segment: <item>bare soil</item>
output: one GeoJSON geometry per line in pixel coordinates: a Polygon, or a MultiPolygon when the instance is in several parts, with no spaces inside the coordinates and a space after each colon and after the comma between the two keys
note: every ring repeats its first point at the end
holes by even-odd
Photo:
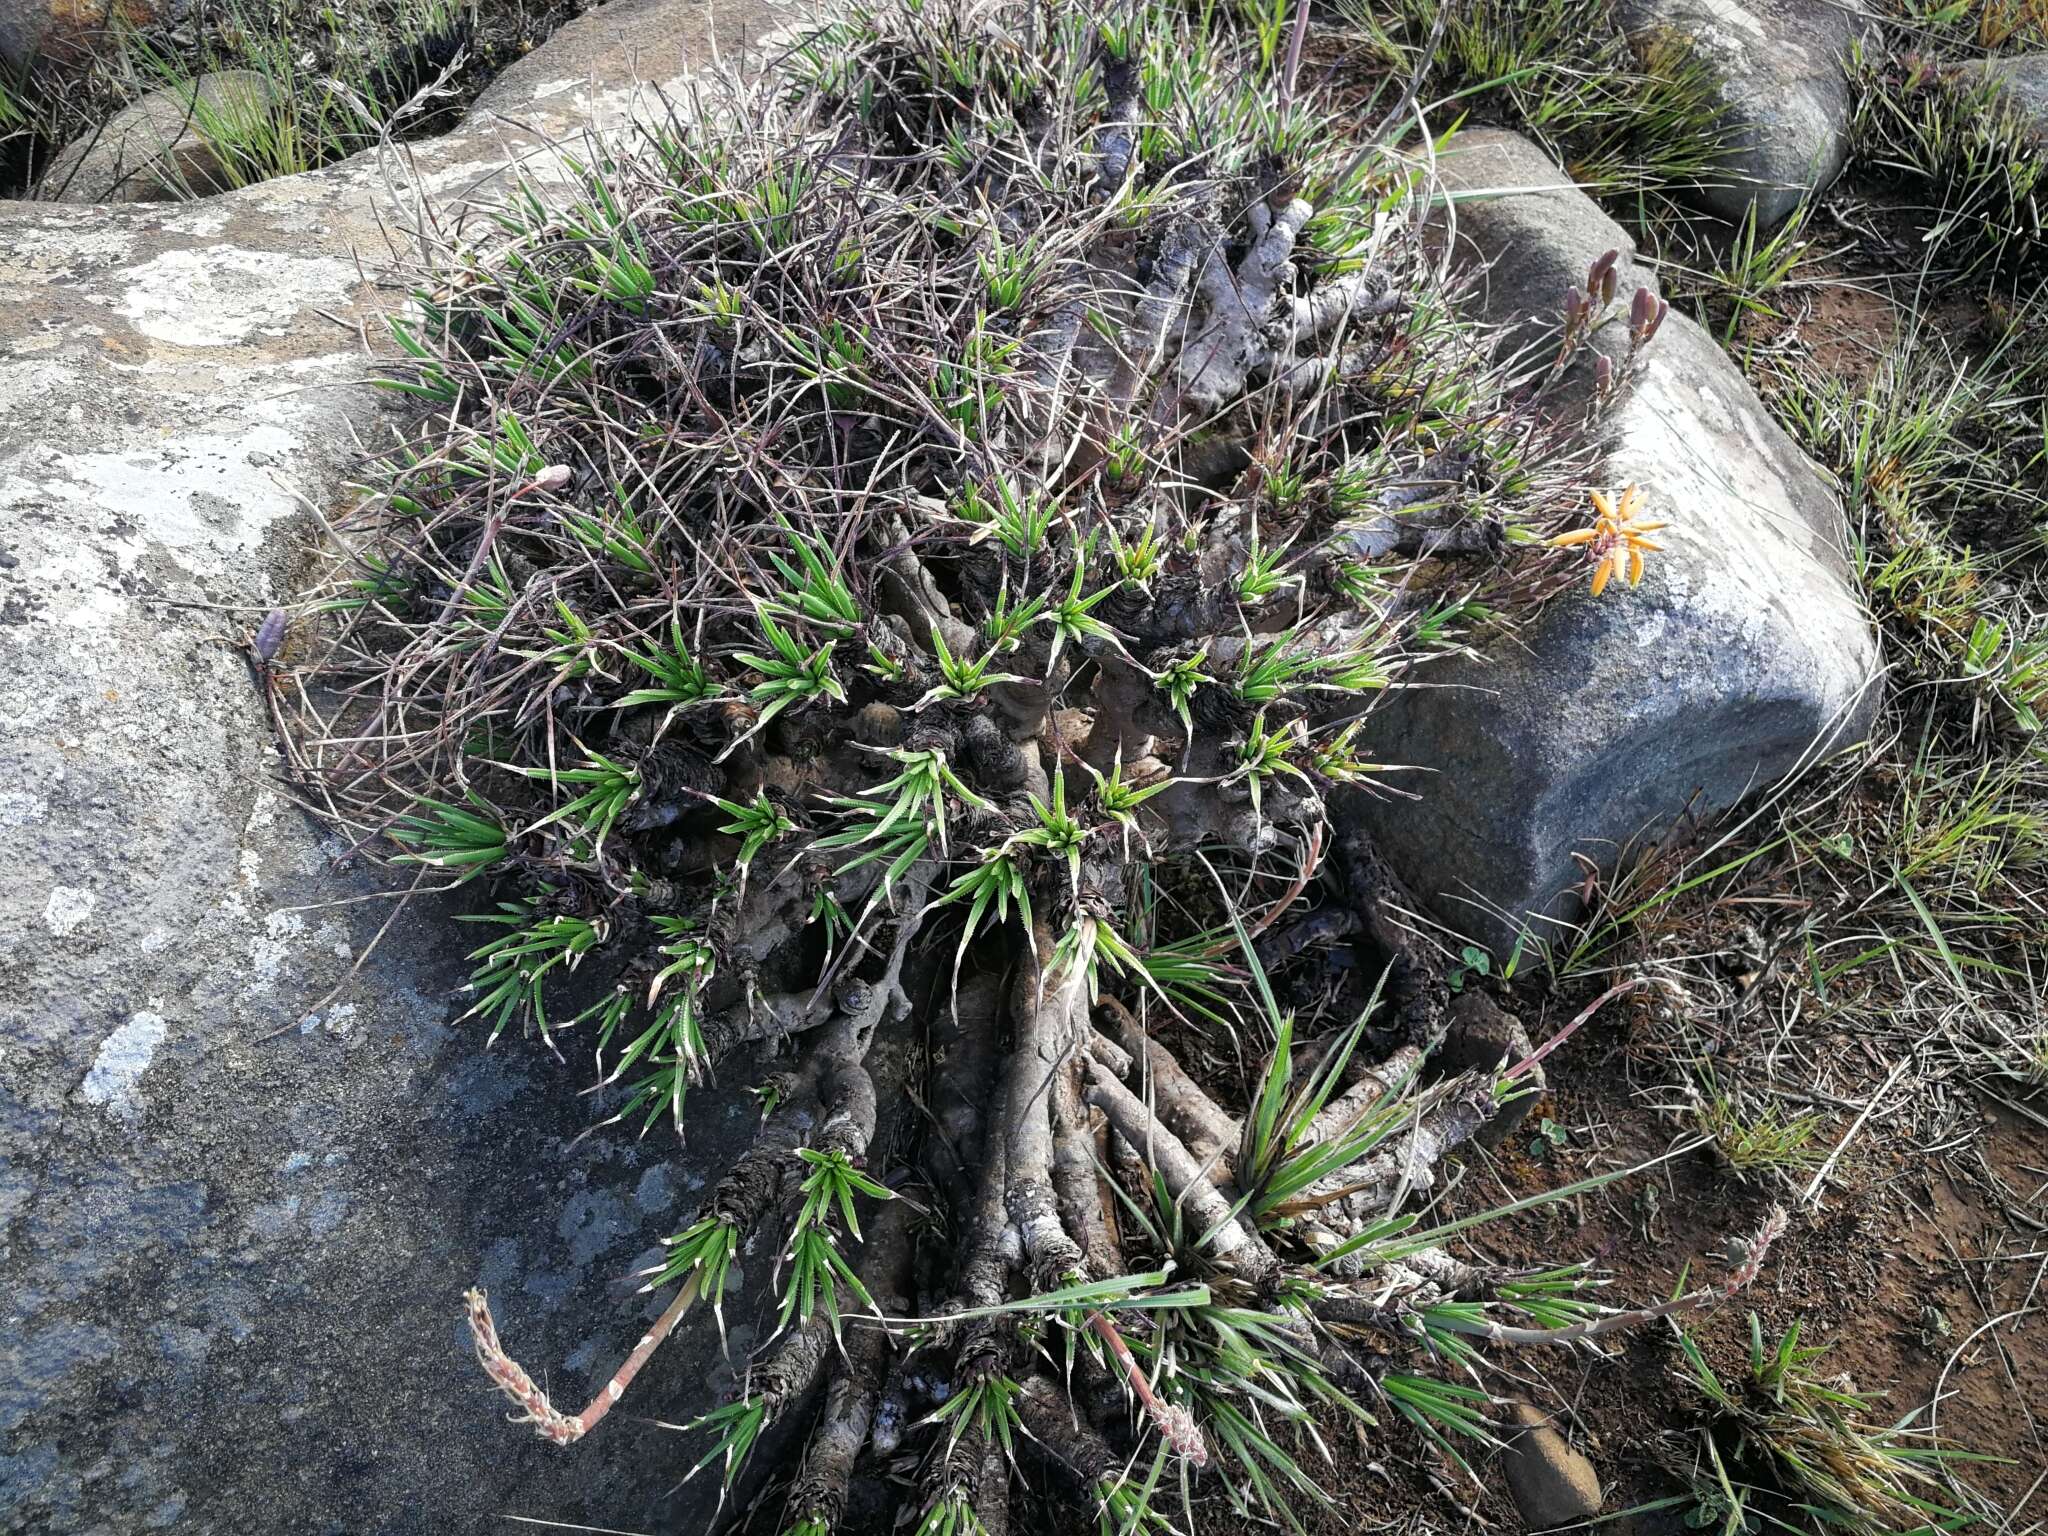
{"type": "MultiPolygon", "coordinates": [[[[2048,1132],[2035,1105],[1987,1102],[1961,1136],[1939,1151],[1901,1145],[1880,1099],[1810,1205],[1798,1205],[1759,1282],[1736,1301],[1683,1322],[1724,1380],[1740,1378],[1749,1355],[1751,1311],[1771,1342],[1797,1322],[1804,1343],[1827,1346],[1824,1374],[1844,1373],[1857,1391],[1875,1399],[1885,1424],[1919,1409],[1938,1446],[2012,1460],[1960,1468],[1958,1476],[2006,1514],[2007,1530],[2026,1526],[2026,1502],[2048,1467],[2041,1422],[2048,1409],[2048,1323],[2036,1308],[2048,1245],[2048,1132]]],[[[1650,1300],[1725,1269],[1724,1253],[1747,1242],[1773,1202],[1790,1199],[1808,1178],[1739,1177],[1707,1152],[1694,1152],[1638,1177],[1487,1233],[1480,1244],[1497,1258],[1539,1265],[1582,1254],[1613,1275],[1615,1297],[1650,1300]]],[[[1672,1496],[1693,1464],[1702,1403],[1680,1376],[1673,1332],[1667,1324],[1630,1336],[1609,1356],[1529,1360],[1576,1419],[1606,1485],[1611,1511],[1672,1496]]],[[[1647,1026],[1615,1021],[1562,1049],[1552,1095],[1532,1113],[1566,1127],[1574,1143],[1567,1151],[1531,1155],[1538,1138],[1517,1136],[1488,1166],[1472,1169],[1472,1198],[1519,1197],[1665,1153],[1678,1129],[1631,1088],[1631,1054],[1643,1046],[1647,1026]]],[[[1830,1147],[1854,1124],[1845,1104],[1827,1141],[1830,1147]]]]}

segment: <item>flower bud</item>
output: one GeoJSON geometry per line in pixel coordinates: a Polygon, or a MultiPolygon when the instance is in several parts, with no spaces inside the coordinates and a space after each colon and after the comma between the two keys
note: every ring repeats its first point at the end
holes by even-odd
{"type": "Polygon", "coordinates": [[[572,468],[565,464],[554,464],[544,468],[535,475],[531,483],[531,488],[548,492],[558,491],[567,486],[572,477],[572,468]]]}
{"type": "Polygon", "coordinates": [[[1629,321],[1630,334],[1640,340],[1653,315],[1656,298],[1647,286],[1639,286],[1632,298],[1629,321]]]}
{"type": "Polygon", "coordinates": [[[1595,386],[1598,392],[1604,395],[1612,388],[1613,378],[1613,364],[1611,358],[1604,353],[1597,356],[1594,367],[1595,386]]]}
{"type": "Polygon", "coordinates": [[[288,626],[288,617],[283,609],[274,609],[266,617],[255,632],[252,647],[258,659],[268,663],[276,656],[285,638],[288,626]]]}
{"type": "Polygon", "coordinates": [[[1604,306],[1613,304],[1618,288],[1618,273],[1615,268],[1610,266],[1601,274],[1600,285],[1600,302],[1604,306]]]}

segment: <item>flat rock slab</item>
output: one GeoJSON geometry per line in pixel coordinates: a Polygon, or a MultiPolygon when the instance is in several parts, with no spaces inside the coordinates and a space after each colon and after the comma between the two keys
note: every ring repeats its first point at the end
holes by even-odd
{"type": "MultiPolygon", "coordinates": [[[[1646,517],[1669,521],[1639,588],[1616,583],[1597,599],[1583,585],[1554,600],[1490,658],[1431,665],[1425,685],[1389,693],[1367,727],[1378,758],[1427,770],[1412,781],[1420,801],[1379,804],[1371,827],[1393,865],[1444,920],[1503,954],[1526,925],[1542,938],[1578,914],[1579,853],[1603,869],[1684,817],[1712,815],[1778,779],[1818,750],[1859,739],[1875,708],[1876,638],[1857,600],[1842,551],[1840,506],[1824,479],[1777,425],[1712,337],[1674,311],[1642,357],[1637,381],[1603,418],[1601,483],[1643,487],[1646,517]]],[[[1558,314],[1562,293],[1607,248],[1621,249],[1622,293],[1653,280],[1633,262],[1629,241],[1538,148],[1513,134],[1486,129],[1456,136],[1441,161],[1450,190],[1553,188],[1457,204],[1457,250],[1468,257],[1500,258],[1482,292],[1488,318],[1558,314]]],[[[1584,399],[1563,390],[1566,410],[1584,399]]]]}
{"type": "MultiPolygon", "coordinates": [[[[0,917],[0,1532],[399,1536],[514,1529],[506,1515],[646,1532],[702,1530],[712,1489],[670,1494],[691,1459],[681,1438],[648,1422],[700,1413],[730,1379],[711,1328],[684,1329],[601,1433],[565,1452],[510,1424],[473,1362],[461,1320],[461,1292],[479,1279],[491,1290],[508,1343],[578,1409],[632,1347],[655,1303],[628,1279],[686,1219],[754,1122],[742,1095],[693,1099],[691,1148],[662,1133],[581,1135],[597,1117],[587,1055],[559,1064],[537,1043],[509,1039],[489,1053],[454,992],[474,936],[439,909],[409,908],[357,975],[347,974],[392,909],[293,806],[280,783],[268,708],[236,644],[290,590],[311,507],[332,508],[389,421],[360,337],[380,334],[390,233],[413,219],[411,172],[440,204],[503,184],[507,163],[551,175],[547,146],[626,115],[642,81],[669,86],[716,41],[729,58],[772,19],[761,9],[639,0],[592,13],[507,73],[451,137],[198,202],[95,207],[0,202],[0,850],[9,872],[0,917]]],[[[742,1254],[750,1280],[766,1281],[766,1257],[742,1254]]]]}
{"type": "Polygon", "coordinates": [[[1710,211],[1734,224],[1744,220],[1753,205],[1761,229],[1780,224],[1805,196],[1835,180],[1846,159],[1850,105],[1844,67],[1852,41],[1865,24],[1852,0],[1619,0],[1615,13],[1639,56],[1661,53],[1675,43],[1689,50],[1707,69],[1723,111],[1722,125],[1730,155],[1712,183],[1700,189],[1698,201],[1710,211]]]}

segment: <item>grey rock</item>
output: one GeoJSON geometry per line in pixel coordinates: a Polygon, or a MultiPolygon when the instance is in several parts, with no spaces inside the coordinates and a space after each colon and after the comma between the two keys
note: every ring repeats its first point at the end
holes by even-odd
{"type": "Polygon", "coordinates": [[[1996,82],[1998,97],[2027,118],[2036,139],[2048,139],[2048,52],[1987,57],[1956,66],[1955,74],[1966,81],[1996,82]]]}
{"type": "MultiPolygon", "coordinates": [[[[1645,516],[1670,522],[1640,587],[1612,586],[1597,600],[1583,585],[1555,599],[1489,658],[1431,665],[1427,686],[1392,691],[1370,717],[1365,737],[1380,761],[1418,767],[1419,802],[1377,802],[1365,812],[1384,853],[1443,920],[1504,955],[1524,926],[1544,937],[1578,914],[1579,852],[1603,869],[1687,819],[1724,810],[1831,745],[1856,741],[1875,710],[1876,638],[1856,598],[1841,548],[1841,510],[1826,481],[1770,417],[1734,364],[1701,328],[1674,311],[1641,359],[1638,377],[1602,420],[1600,482],[1644,488],[1645,516]]],[[[1609,247],[1621,247],[1624,286],[1649,279],[1628,259],[1628,238],[1529,144],[1491,131],[1454,138],[1445,159],[1453,186],[1558,187],[1460,206],[1459,250],[1498,260],[1482,296],[1490,316],[1514,313],[1522,282],[1521,307],[1554,314],[1556,287],[1609,247]]]]}
{"type": "Polygon", "coordinates": [[[1517,1508],[1527,1528],[1534,1531],[1588,1521],[1600,1513],[1604,1495],[1592,1462],[1573,1448],[1542,1411],[1522,1401],[1507,1404],[1511,1425],[1502,1435],[1501,1465],[1517,1508]]]}
{"type": "Polygon", "coordinates": [[[630,1350],[659,1299],[633,1294],[630,1271],[685,1220],[754,1122],[737,1092],[693,1103],[692,1140],[583,1133],[600,1113],[583,1071],[517,1039],[488,1052],[454,992],[472,936],[439,907],[410,908],[358,973],[346,974],[390,910],[304,816],[283,784],[264,699],[234,643],[292,590],[315,508],[338,506],[366,443],[392,425],[356,337],[381,334],[385,294],[369,281],[415,216],[413,173],[447,218],[504,183],[513,162],[544,178],[564,174],[549,150],[632,111],[642,79],[668,89],[715,42],[731,58],[772,18],[752,4],[708,14],[692,0],[629,0],[590,14],[513,68],[450,136],[189,204],[73,206],[0,202],[0,861],[0,1429],[0,1533],[398,1536],[498,1530],[503,1514],[645,1532],[702,1530],[714,1489],[670,1493],[689,1463],[679,1438],[648,1420],[682,1421],[710,1406],[721,1361],[714,1329],[684,1329],[597,1434],[566,1453],[510,1423],[477,1372],[459,1318],[464,1287],[490,1286],[508,1346],[577,1409],[630,1350]]]}
{"type": "Polygon", "coordinates": [[[40,55],[43,37],[48,27],[48,14],[42,7],[30,5],[24,0],[0,0],[0,65],[9,80],[18,78],[32,67],[40,55]]]}
{"type": "MultiPolygon", "coordinates": [[[[96,38],[102,34],[116,8],[107,0],[0,0],[0,63],[12,79],[43,60],[79,63],[91,52],[96,38]]],[[[148,0],[127,0],[117,8],[120,18],[135,24],[149,19],[148,0]]]]}
{"type": "Polygon", "coordinates": [[[154,90],[113,115],[100,129],[65,148],[52,161],[40,184],[40,195],[51,201],[78,203],[160,201],[218,193],[250,177],[247,169],[237,170],[223,142],[260,133],[277,111],[271,84],[262,74],[249,70],[227,70],[204,75],[184,86],[154,90]]]}
{"type": "Polygon", "coordinates": [[[1741,221],[1754,204],[1759,227],[1767,229],[1783,221],[1806,195],[1834,181],[1846,159],[1850,105],[1844,67],[1852,41],[1868,23],[1855,12],[1855,0],[1620,0],[1615,13],[1639,56],[1647,57],[1677,43],[1689,49],[1707,68],[1723,110],[1721,123],[1730,155],[1712,183],[1699,190],[1702,206],[1732,223],[1741,221]]]}

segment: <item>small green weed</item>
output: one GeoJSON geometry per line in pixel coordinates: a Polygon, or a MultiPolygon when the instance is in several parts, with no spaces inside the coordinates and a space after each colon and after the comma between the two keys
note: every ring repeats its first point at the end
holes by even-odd
{"type": "Polygon", "coordinates": [[[1825,1116],[1810,1112],[1784,1116],[1771,1104],[1747,1109],[1734,1093],[1722,1086],[1710,1069],[1702,1072],[1692,1102],[1692,1117],[1697,1128],[1709,1139],[1718,1155],[1739,1175],[1766,1173],[1791,1174],[1814,1169],[1822,1160],[1823,1149],[1815,1143],[1825,1124],[1825,1116]]]}

